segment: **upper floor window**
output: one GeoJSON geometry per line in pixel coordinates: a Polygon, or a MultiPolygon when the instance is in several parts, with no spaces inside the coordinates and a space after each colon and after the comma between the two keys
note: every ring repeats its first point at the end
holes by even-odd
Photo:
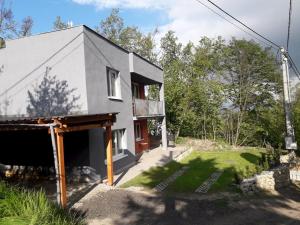
{"type": "Polygon", "coordinates": [[[140,97],[140,88],[138,84],[136,83],[132,83],[132,97],[136,99],[139,99],[140,97]]]}
{"type": "Polygon", "coordinates": [[[119,71],[109,68],[107,68],[107,74],[108,92],[108,96],[111,97],[121,98],[121,94],[120,79],[120,75],[119,71]]]}

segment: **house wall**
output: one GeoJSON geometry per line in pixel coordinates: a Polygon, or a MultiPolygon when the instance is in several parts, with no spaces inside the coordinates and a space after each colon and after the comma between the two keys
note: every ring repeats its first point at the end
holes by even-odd
{"type": "MultiPolygon", "coordinates": [[[[128,52],[112,44],[86,27],[85,29],[84,44],[86,79],[86,84],[88,107],[88,114],[118,112],[117,120],[112,129],[126,129],[127,148],[125,152],[128,156],[114,162],[114,170],[117,171],[126,166],[134,163],[135,157],[134,129],[133,124],[132,98],[131,87],[131,79],[129,71],[128,52]],[[107,66],[120,72],[121,84],[121,99],[117,100],[108,98],[107,81],[107,66]]],[[[106,165],[104,164],[105,154],[105,146],[104,137],[105,129],[95,129],[90,131],[90,162],[92,167],[104,177],[106,174],[106,165]]]]}
{"type": "Polygon", "coordinates": [[[46,67],[51,67],[50,75],[56,75],[59,80],[67,80],[69,87],[77,89],[73,93],[81,98],[76,102],[79,107],[76,111],[87,112],[87,101],[85,81],[83,37],[83,26],[71,28],[60,31],[45,33],[28,37],[11,40],[6,41],[6,47],[0,50],[0,68],[2,68],[0,74],[0,96],[0,105],[2,102],[2,116],[4,113],[3,104],[8,98],[9,102],[6,115],[15,115],[26,114],[26,108],[28,104],[28,90],[32,91],[35,86],[40,83],[46,70],[46,67]],[[13,86],[17,81],[21,82],[10,90],[6,91],[8,88],[13,86]]]}
{"type": "MultiPolygon", "coordinates": [[[[42,79],[47,67],[51,67],[50,74],[55,75],[61,80],[67,80],[70,88],[76,88],[75,94],[80,96],[78,103],[80,107],[79,111],[83,114],[94,114],[101,113],[118,112],[117,121],[111,129],[126,129],[126,142],[125,157],[114,162],[114,171],[119,171],[135,163],[135,145],[131,85],[131,72],[144,76],[156,82],[163,82],[162,70],[136,55],[129,53],[125,50],[113,44],[87,27],[83,26],[77,26],[69,29],[41,34],[29,37],[8,41],[6,43],[6,48],[0,50],[0,94],[20,80],[22,81],[16,86],[0,97],[0,104],[4,102],[7,98],[11,100],[7,112],[8,115],[25,114],[28,103],[27,90],[31,91],[42,79]],[[119,71],[121,79],[121,99],[112,99],[108,98],[107,82],[106,70],[109,67],[119,71]]],[[[67,159],[70,155],[70,160],[80,162],[80,165],[88,164],[95,169],[104,178],[106,175],[106,166],[104,162],[106,157],[105,146],[105,128],[90,130],[83,134],[74,134],[74,136],[65,139],[76,139],[75,144],[71,145],[66,144],[66,149],[67,159]],[[71,153],[76,145],[76,152],[71,153]],[[88,150],[88,153],[83,153],[88,150]]],[[[144,98],[144,87],[141,86],[141,91],[144,98]]]]}
{"type": "Polygon", "coordinates": [[[129,56],[129,58],[130,72],[135,73],[136,73],[149,79],[159,83],[163,83],[163,70],[157,66],[149,62],[138,55],[134,53],[130,53],[129,56]]]}

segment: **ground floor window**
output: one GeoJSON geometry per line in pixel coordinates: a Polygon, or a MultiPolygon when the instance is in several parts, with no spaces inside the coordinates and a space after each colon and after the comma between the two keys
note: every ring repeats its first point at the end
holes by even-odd
{"type": "Polygon", "coordinates": [[[135,123],[134,126],[135,137],[136,141],[138,141],[142,139],[142,135],[141,124],[139,123],[135,123]]]}
{"type": "Polygon", "coordinates": [[[124,149],[126,149],[126,144],[125,129],[119,129],[117,130],[113,130],[112,133],[112,140],[113,138],[112,144],[113,154],[114,156],[119,155],[123,155],[124,153],[124,149]]]}

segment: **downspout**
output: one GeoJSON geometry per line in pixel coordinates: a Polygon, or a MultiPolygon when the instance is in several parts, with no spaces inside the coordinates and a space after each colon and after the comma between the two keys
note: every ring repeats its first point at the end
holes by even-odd
{"type": "Polygon", "coordinates": [[[55,128],[56,124],[49,124],[50,131],[51,137],[52,146],[53,150],[54,162],[56,178],[56,184],[57,194],[56,192],[57,201],[58,205],[61,205],[61,197],[60,182],[59,178],[60,176],[58,166],[58,160],[56,142],[54,130],[54,126],[55,128]]]}

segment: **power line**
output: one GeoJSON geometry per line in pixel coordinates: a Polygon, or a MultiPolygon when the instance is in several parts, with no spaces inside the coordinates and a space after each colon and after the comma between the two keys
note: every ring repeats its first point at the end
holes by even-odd
{"type": "Polygon", "coordinates": [[[289,14],[288,27],[287,42],[287,51],[289,51],[289,46],[290,32],[291,22],[292,8],[292,0],[290,0],[289,9],[289,14]]]}
{"type": "MultiPolygon", "coordinates": [[[[281,49],[281,47],[277,44],[269,39],[260,34],[253,29],[248,26],[244,23],[239,20],[223,9],[210,0],[206,0],[213,5],[228,16],[230,17],[252,32],[271,44],[272,45],[279,49],[281,49]]],[[[253,37],[255,37],[255,39],[266,44],[267,43],[257,38],[248,32],[234,24],[226,18],[215,11],[199,0],[196,0],[196,1],[204,6],[224,19],[228,22],[232,24],[249,35],[253,37]]],[[[300,79],[300,73],[296,65],[290,55],[287,52],[287,56],[291,63],[291,67],[299,79],[300,79]]],[[[287,45],[288,47],[290,28],[291,19],[292,9],[292,0],[290,0],[290,4],[289,17],[288,40],[287,45]]]]}
{"type": "Polygon", "coordinates": [[[30,72],[24,76],[0,94],[0,97],[4,96],[6,93],[14,88],[23,81],[39,69],[43,66],[49,61],[57,55],[68,46],[80,36],[83,32],[80,32],[79,34],[75,36],[72,40],[67,43],[58,50],[43,62],[30,72]]]}
{"type": "Polygon", "coordinates": [[[248,29],[266,41],[272,44],[272,45],[278,47],[276,48],[280,48],[280,46],[274,42],[260,34],[253,29],[248,26],[230,14],[226,11],[224,10],[213,2],[209,0],[206,0],[213,5],[228,16],[230,17],[248,29]]]}
{"type": "Polygon", "coordinates": [[[225,17],[223,16],[213,9],[199,0],[194,0],[196,1],[211,11],[215,14],[217,15],[231,24],[237,28],[250,36],[260,42],[272,48],[273,48],[273,46],[262,40],[258,38],[254,35],[240,27],[229,20],[225,17]]]}

